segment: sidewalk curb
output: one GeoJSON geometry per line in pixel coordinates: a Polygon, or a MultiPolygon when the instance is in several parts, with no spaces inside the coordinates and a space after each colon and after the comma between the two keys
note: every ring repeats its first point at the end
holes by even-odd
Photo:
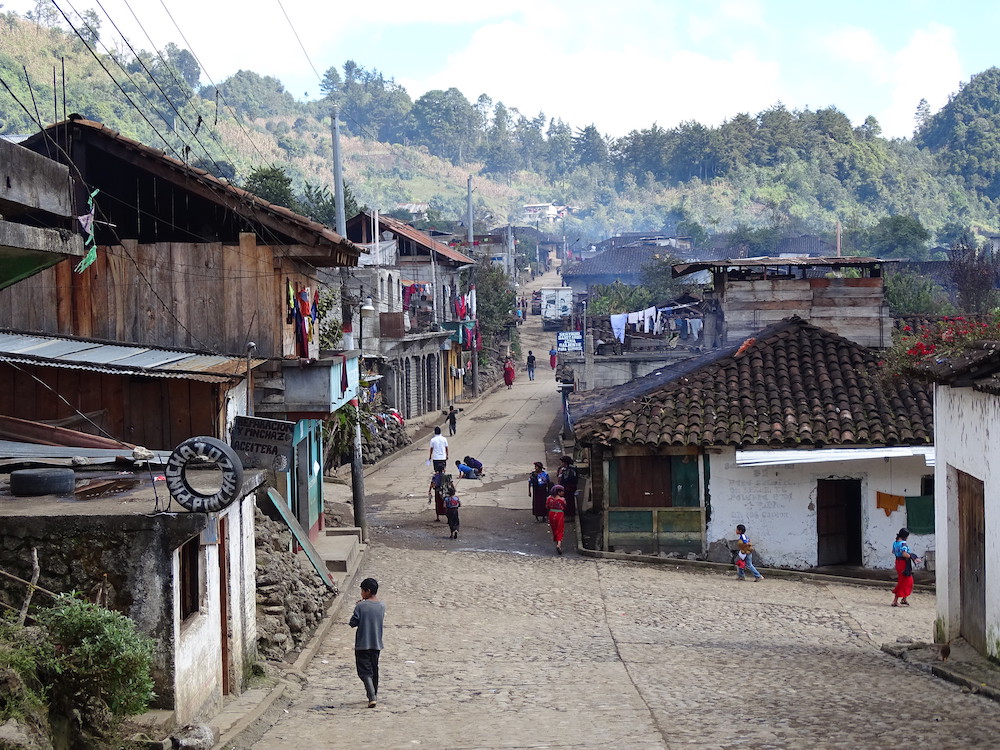
{"type": "MultiPolygon", "coordinates": [[[[587,549],[583,546],[582,533],[582,524],[576,522],[577,551],[579,555],[593,558],[662,565],[669,565],[730,573],[734,572],[734,566],[728,563],[720,563],[682,558],[667,558],[650,555],[634,554],[587,549]]],[[[891,589],[895,582],[833,575],[786,569],[766,568],[758,568],[770,578],[786,578],[798,580],[809,580],[822,583],[838,583],[848,585],[891,589]]],[[[932,593],[936,590],[933,585],[921,584],[914,586],[914,590],[932,593]]]]}
{"type": "Polygon", "coordinates": [[[975,680],[944,664],[937,664],[923,665],[907,658],[907,654],[912,651],[924,649],[931,649],[936,652],[941,648],[941,644],[924,643],[920,642],[911,644],[885,643],[879,650],[898,659],[906,664],[921,670],[929,670],[932,675],[967,689],[972,693],[979,694],[996,702],[1000,703],[1000,690],[995,686],[975,680]]]}

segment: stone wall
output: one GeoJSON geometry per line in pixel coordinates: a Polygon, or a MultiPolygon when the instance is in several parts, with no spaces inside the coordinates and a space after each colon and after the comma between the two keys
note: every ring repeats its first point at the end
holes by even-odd
{"type": "Polygon", "coordinates": [[[258,653],[269,659],[281,659],[288,653],[304,646],[321,620],[329,603],[338,594],[326,586],[315,571],[304,559],[304,555],[291,552],[291,533],[283,523],[268,518],[258,509],[256,513],[257,619],[258,653]]]}
{"type": "Polygon", "coordinates": [[[376,422],[367,430],[362,430],[362,447],[363,463],[368,464],[374,464],[386,456],[394,453],[412,442],[407,435],[405,427],[390,417],[384,417],[384,424],[376,422]]]}

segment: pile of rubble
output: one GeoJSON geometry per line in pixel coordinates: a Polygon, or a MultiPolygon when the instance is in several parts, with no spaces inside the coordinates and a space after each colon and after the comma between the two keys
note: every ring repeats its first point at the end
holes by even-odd
{"type": "Polygon", "coordinates": [[[286,654],[303,647],[321,620],[329,603],[338,593],[328,588],[312,568],[303,563],[303,556],[290,552],[291,533],[282,523],[268,519],[258,508],[256,516],[257,614],[258,652],[265,659],[282,659],[286,654]]]}

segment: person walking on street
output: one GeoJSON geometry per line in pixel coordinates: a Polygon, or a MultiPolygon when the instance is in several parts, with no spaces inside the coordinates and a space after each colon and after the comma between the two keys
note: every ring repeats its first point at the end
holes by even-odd
{"type": "Polygon", "coordinates": [[[552,487],[552,494],[546,498],[546,506],[548,513],[548,519],[557,554],[563,555],[561,547],[564,535],[566,500],[564,494],[564,488],[558,484],[552,487]]]}
{"type": "Polygon", "coordinates": [[[894,598],[891,606],[909,606],[908,597],[912,594],[914,582],[913,575],[913,564],[920,559],[910,551],[907,542],[909,531],[905,527],[900,529],[893,544],[892,549],[895,559],[895,568],[897,572],[897,584],[893,590],[894,598]]]}
{"type": "Polygon", "coordinates": [[[507,389],[511,389],[515,378],[515,368],[512,360],[509,356],[505,361],[503,372],[504,381],[507,389]]]}
{"type": "Polygon", "coordinates": [[[763,577],[754,566],[752,560],[753,546],[750,542],[744,524],[739,524],[736,528],[738,536],[737,541],[737,549],[738,549],[736,561],[738,580],[745,581],[745,572],[749,571],[754,577],[755,582],[763,579],[763,577]]]}
{"type": "Polygon", "coordinates": [[[537,522],[541,522],[545,520],[547,513],[545,502],[549,492],[550,481],[547,473],[544,469],[544,465],[540,462],[534,462],[534,469],[529,476],[528,485],[528,493],[532,500],[532,512],[537,522]]]}
{"type": "Polygon", "coordinates": [[[536,359],[531,350],[529,350],[528,355],[526,359],[526,363],[527,373],[529,381],[533,381],[535,374],[536,359]]]}
{"type": "Polygon", "coordinates": [[[550,366],[552,370],[555,370],[557,365],[558,352],[556,348],[552,348],[549,352],[550,360],[550,366]]]}
{"type": "Polygon", "coordinates": [[[459,514],[459,510],[461,503],[456,491],[454,484],[448,484],[445,489],[445,496],[443,502],[449,527],[451,539],[457,539],[460,525],[459,514]]]}
{"type": "Polygon", "coordinates": [[[430,439],[429,459],[432,463],[435,471],[444,471],[447,465],[449,447],[447,439],[441,433],[441,427],[434,427],[434,436],[430,439]]]}
{"type": "Polygon", "coordinates": [[[454,436],[457,432],[457,411],[453,405],[451,405],[446,418],[448,423],[449,431],[449,436],[454,436]]]}
{"type": "Polygon", "coordinates": [[[360,583],[361,599],[357,602],[349,622],[349,627],[356,628],[355,652],[357,673],[364,685],[368,701],[368,708],[376,708],[379,679],[379,661],[380,653],[383,648],[383,632],[385,609],[385,604],[377,598],[379,583],[373,578],[366,578],[360,583]]]}
{"type": "Polygon", "coordinates": [[[443,501],[444,495],[444,489],[451,480],[450,475],[445,474],[443,470],[437,470],[432,477],[428,490],[428,504],[433,502],[435,507],[436,522],[440,522],[440,516],[445,515],[445,509],[443,501]]]}
{"type": "Polygon", "coordinates": [[[574,518],[577,513],[576,502],[576,494],[578,483],[578,476],[572,457],[563,455],[560,459],[560,465],[557,471],[556,478],[556,482],[564,487],[564,494],[566,502],[566,509],[565,514],[568,520],[574,518]]]}

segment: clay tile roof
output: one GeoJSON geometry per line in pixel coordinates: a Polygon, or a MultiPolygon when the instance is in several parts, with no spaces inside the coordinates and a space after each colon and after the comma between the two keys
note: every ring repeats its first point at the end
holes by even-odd
{"type": "Polygon", "coordinates": [[[581,442],[608,445],[615,442],[650,445],[716,445],[782,447],[929,445],[933,442],[932,398],[929,384],[905,376],[886,383],[879,377],[877,356],[874,351],[794,317],[763,330],[741,354],[739,345],[715,351],[616,388],[570,395],[570,407],[576,438],[581,442]]]}
{"type": "Polygon", "coordinates": [[[610,249],[595,256],[575,263],[563,270],[562,277],[567,278],[597,275],[601,276],[612,275],[635,276],[641,273],[642,266],[647,265],[657,256],[664,259],[672,257],[673,248],[650,245],[640,245],[610,249]]]}

